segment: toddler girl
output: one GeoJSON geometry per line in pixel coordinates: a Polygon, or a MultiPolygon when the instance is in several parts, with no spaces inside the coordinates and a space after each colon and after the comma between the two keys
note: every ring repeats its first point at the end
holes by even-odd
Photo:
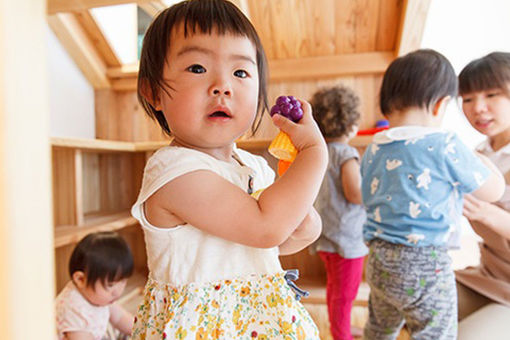
{"type": "Polygon", "coordinates": [[[108,323],[124,334],[131,334],[134,317],[115,302],[120,296],[124,290],[127,280],[133,272],[133,258],[130,250],[124,239],[114,232],[96,232],[88,235],[78,243],[72,253],[69,264],[69,273],[72,279],[64,288],[56,298],[57,331],[59,340],[103,340],[107,332],[108,323]]]}
{"type": "Polygon", "coordinates": [[[393,61],[385,72],[380,94],[380,107],[392,128],[375,135],[372,143],[367,149],[362,160],[362,194],[367,213],[364,235],[370,249],[365,277],[370,286],[369,307],[369,319],[365,327],[364,338],[373,340],[395,339],[405,321],[413,339],[457,339],[457,300],[454,275],[446,248],[449,235],[455,228],[452,213],[465,192],[482,200],[493,201],[501,197],[503,190],[503,179],[500,173],[485,156],[476,157],[459,139],[456,135],[438,128],[443,117],[448,100],[457,95],[457,79],[452,66],[444,56],[432,50],[417,50],[393,61]]]}
{"type": "Polygon", "coordinates": [[[366,218],[365,210],[361,203],[361,178],[359,166],[359,153],[355,148],[347,144],[350,139],[356,135],[360,116],[359,109],[360,100],[356,93],[347,87],[338,86],[320,90],[313,95],[311,102],[314,117],[323,135],[327,141],[329,160],[328,168],[316,201],[315,206],[322,219],[323,227],[321,236],[314,246],[325,265],[327,274],[327,298],[328,312],[332,335],[335,340],[351,340],[353,335],[361,336],[361,330],[350,326],[352,304],[356,296],[362,278],[363,260],[368,251],[363,241],[362,228],[366,218]]]}
{"type": "Polygon", "coordinates": [[[265,339],[318,339],[317,328],[288,285],[277,256],[298,251],[316,239],[320,232],[320,219],[312,207],[327,164],[327,151],[319,130],[313,120],[309,104],[303,101],[304,115],[298,125],[279,115],[272,117],[276,126],[289,134],[299,153],[287,172],[273,184],[274,174],[263,158],[252,155],[235,147],[235,140],[257,124],[266,106],[266,59],[259,37],[250,22],[231,2],[222,0],[192,0],[179,3],[163,11],[153,22],[146,33],[141,54],[138,91],[140,100],[149,115],[157,120],[163,131],[173,137],[171,145],[158,150],[147,162],[140,195],[131,212],[140,222],[145,234],[150,274],[143,302],[139,309],[133,332],[133,339],[201,339],[205,338],[238,339],[252,338],[265,339]],[[266,187],[257,201],[249,194],[266,187]]]}

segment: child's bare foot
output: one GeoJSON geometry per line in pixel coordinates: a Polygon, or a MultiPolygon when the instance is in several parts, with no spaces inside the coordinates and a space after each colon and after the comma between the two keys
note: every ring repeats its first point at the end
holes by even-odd
{"type": "Polygon", "coordinates": [[[362,328],[355,326],[351,326],[351,335],[355,338],[361,338],[363,334],[363,328],[362,328]]]}

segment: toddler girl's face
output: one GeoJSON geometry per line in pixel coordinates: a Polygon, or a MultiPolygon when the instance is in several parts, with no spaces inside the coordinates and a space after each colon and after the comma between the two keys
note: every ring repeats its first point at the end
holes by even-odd
{"type": "Polygon", "coordinates": [[[475,129],[491,138],[497,136],[510,130],[510,98],[502,89],[492,89],[466,94],[462,96],[462,104],[463,110],[469,122],[475,129]]]}
{"type": "Polygon", "coordinates": [[[122,280],[111,282],[106,281],[104,285],[101,280],[96,281],[93,286],[86,286],[81,289],[81,293],[91,304],[99,306],[105,306],[109,305],[117,300],[121,295],[126,287],[127,279],[122,279],[122,280]]]}
{"type": "Polygon", "coordinates": [[[197,149],[209,149],[230,146],[232,142],[250,128],[256,114],[258,96],[259,80],[255,47],[247,37],[228,34],[220,35],[214,30],[209,34],[196,33],[185,38],[182,27],[173,31],[171,38],[171,44],[163,72],[163,79],[167,86],[168,94],[161,90],[157,109],[162,110],[166,118],[175,141],[181,145],[197,149]]]}

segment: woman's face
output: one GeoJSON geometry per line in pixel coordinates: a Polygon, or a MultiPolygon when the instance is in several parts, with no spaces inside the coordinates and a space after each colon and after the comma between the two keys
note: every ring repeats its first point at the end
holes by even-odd
{"type": "Polygon", "coordinates": [[[501,136],[510,134],[510,97],[506,92],[501,89],[490,89],[466,94],[462,95],[462,107],[465,115],[472,126],[481,133],[487,136],[491,139],[497,138],[501,136]]]}

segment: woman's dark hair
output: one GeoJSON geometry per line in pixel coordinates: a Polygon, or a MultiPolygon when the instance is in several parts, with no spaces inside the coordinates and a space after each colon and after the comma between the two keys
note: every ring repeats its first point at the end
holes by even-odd
{"type": "Polygon", "coordinates": [[[76,246],[72,253],[69,263],[69,273],[71,277],[77,271],[83,271],[87,280],[87,286],[93,287],[95,283],[99,280],[104,284],[107,282],[113,282],[127,278],[132,275],[134,267],[133,257],[130,249],[125,240],[117,232],[96,232],[88,235],[81,240],[76,246]]]}
{"type": "Polygon", "coordinates": [[[496,89],[501,89],[508,95],[510,95],[510,91],[509,87],[510,83],[510,53],[506,52],[493,52],[481,58],[473,60],[463,68],[459,75],[459,95],[462,95],[474,92],[496,89]]]}
{"type": "Polygon", "coordinates": [[[360,117],[359,107],[360,105],[360,99],[356,93],[351,89],[344,86],[335,86],[333,87],[320,89],[313,95],[310,101],[312,108],[314,117],[324,137],[331,138],[340,137],[346,135],[352,131],[352,127],[357,123],[360,117]]]}
{"type": "Polygon", "coordinates": [[[228,33],[246,37],[255,45],[259,80],[257,115],[252,126],[253,135],[260,124],[263,112],[268,109],[267,84],[268,73],[266,56],[258,35],[251,23],[237,7],[229,1],[223,0],[187,0],[176,4],[168,8],[159,14],[150,25],[144,37],[140,60],[140,64],[138,76],[138,99],[144,109],[150,117],[156,120],[167,135],[171,135],[170,129],[162,111],[156,110],[144,96],[142,90],[152,98],[157,98],[160,89],[167,92],[162,76],[164,66],[169,48],[172,44],[171,37],[172,32],[182,23],[184,30],[184,37],[197,33],[210,34],[215,30],[221,35],[228,33]]]}
{"type": "Polygon", "coordinates": [[[435,105],[438,100],[447,96],[456,97],[458,85],[456,74],[451,64],[442,54],[430,49],[422,49],[407,54],[394,60],[385,72],[380,92],[380,104],[381,112],[385,115],[389,115],[394,111],[398,111],[414,107],[429,109],[435,105]]]}

